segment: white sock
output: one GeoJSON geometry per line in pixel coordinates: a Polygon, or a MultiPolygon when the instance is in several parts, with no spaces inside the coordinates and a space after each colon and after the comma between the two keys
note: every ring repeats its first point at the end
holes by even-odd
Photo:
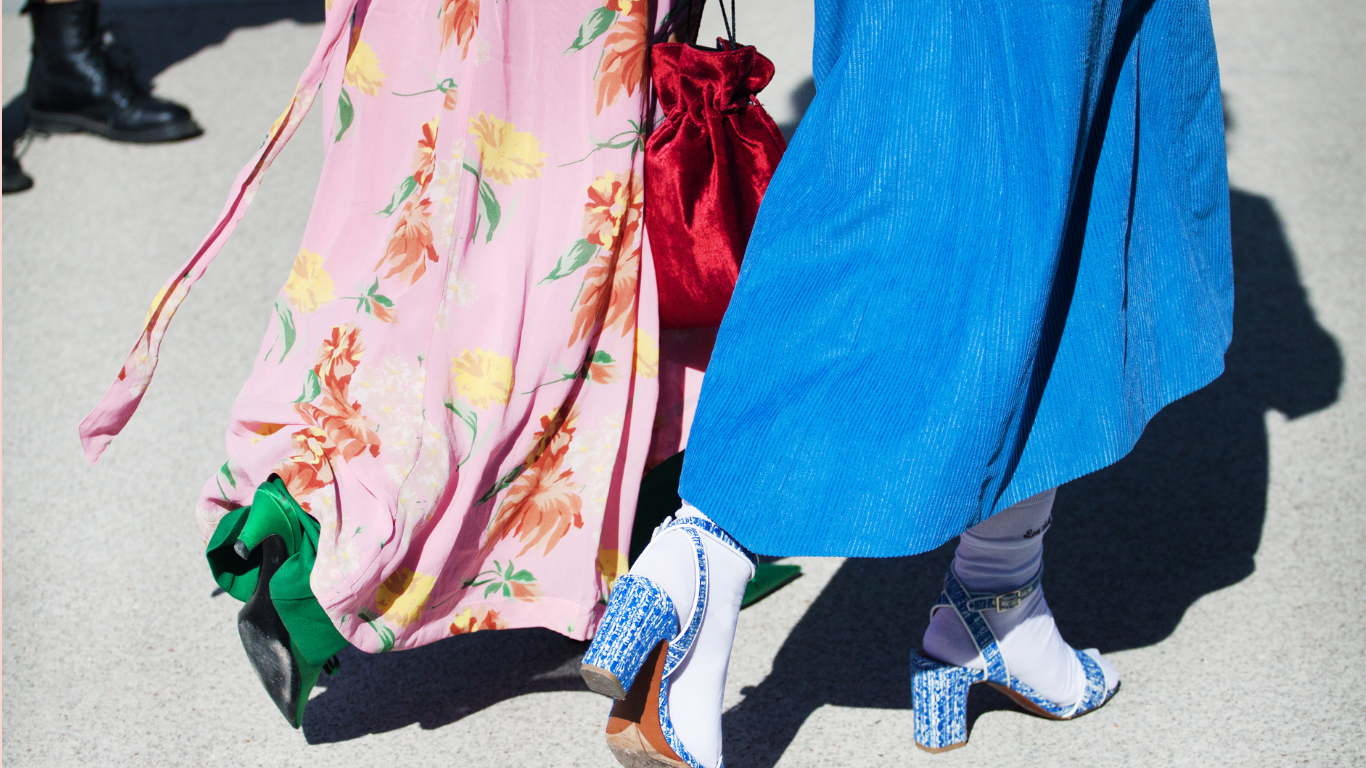
{"type": "MultiPolygon", "coordinates": [[[[707,768],[716,768],[722,755],[721,712],[727,668],[744,589],[753,574],[753,566],[745,556],[705,532],[700,532],[708,562],[708,603],[699,633],[688,656],[670,678],[669,715],[677,735],[689,752],[707,768]]],[[[668,594],[678,612],[681,625],[688,622],[695,601],[696,559],[692,538],[685,532],[675,529],[654,537],[630,570],[630,574],[651,580],[668,594]]],[[[699,510],[685,503],[675,517],[682,518],[693,516],[708,520],[699,510]]]]}
{"type": "MultiPolygon", "coordinates": [[[[962,534],[951,568],[969,592],[1006,592],[1025,585],[1042,566],[1043,534],[1051,524],[1051,513],[1056,493],[1056,488],[1015,504],[962,534]]],[[[1018,607],[999,612],[991,609],[982,613],[995,634],[1010,674],[1057,704],[1070,707],[1085,692],[1086,674],[1072,647],[1061,638],[1041,588],[1026,598],[1018,607]]],[[[936,610],[922,642],[926,654],[942,662],[983,670],[987,665],[953,609],[936,610]]],[[[1119,682],[1118,672],[1097,653],[1091,653],[1104,671],[1107,689],[1113,689],[1119,682]]]]}

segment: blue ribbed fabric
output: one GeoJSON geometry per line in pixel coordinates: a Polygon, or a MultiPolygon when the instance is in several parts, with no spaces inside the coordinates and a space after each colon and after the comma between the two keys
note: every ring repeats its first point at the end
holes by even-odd
{"type": "Polygon", "coordinates": [[[767,193],[703,387],[682,477],[681,494],[756,553],[779,555],[897,556],[929,550],[1009,505],[1112,463],[1128,453],[1156,411],[1217,377],[1231,335],[1232,279],[1222,109],[1212,30],[1206,0],[1026,2],[971,0],[817,0],[816,95],[767,193]]]}

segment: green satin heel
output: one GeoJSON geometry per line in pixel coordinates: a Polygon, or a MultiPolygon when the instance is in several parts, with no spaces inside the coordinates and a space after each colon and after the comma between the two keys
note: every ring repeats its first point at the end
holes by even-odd
{"type": "Polygon", "coordinates": [[[221,521],[205,551],[214,579],[224,591],[245,603],[238,616],[239,635],[251,663],[269,696],[292,727],[300,728],[309,694],[322,673],[334,674],[338,665],[335,655],[348,645],[321,607],[309,587],[309,577],[316,558],[319,524],[291,498],[280,479],[273,477],[258,488],[251,506],[229,512],[221,521]]]}

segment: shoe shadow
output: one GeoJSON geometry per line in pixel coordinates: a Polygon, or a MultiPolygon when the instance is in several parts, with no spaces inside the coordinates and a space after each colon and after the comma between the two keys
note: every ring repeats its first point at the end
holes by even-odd
{"type": "MultiPolygon", "coordinates": [[[[205,48],[222,43],[235,29],[262,26],[287,19],[303,23],[321,23],[324,19],[324,4],[316,0],[211,0],[207,2],[191,2],[184,0],[102,0],[100,4],[100,22],[114,28],[117,36],[133,53],[137,60],[137,75],[146,84],[164,70],[205,48]]],[[[21,91],[3,107],[3,141],[7,152],[13,152],[16,143],[27,130],[26,93],[21,91]]],[[[29,24],[27,17],[13,17],[9,23],[29,24]]],[[[192,111],[194,104],[186,104],[192,111]]]]}
{"type": "Polygon", "coordinates": [[[579,664],[588,644],[542,629],[517,629],[461,635],[404,652],[372,655],[349,648],[340,655],[341,668],[335,677],[321,677],[317,687],[324,690],[312,698],[304,713],[303,732],[309,744],[340,742],[403,728],[416,723],[426,730],[442,727],[508,699],[528,694],[555,691],[588,691],[579,674],[579,664]]]}
{"type": "MultiPolygon", "coordinates": [[[[1153,645],[1169,637],[1195,600],[1246,579],[1253,571],[1265,515],[1269,470],[1265,414],[1273,409],[1292,419],[1321,410],[1336,402],[1344,368],[1338,345],[1313,317],[1278,215],[1265,197],[1234,189],[1230,197],[1235,283],[1234,333],[1223,375],[1211,385],[1167,407],[1152,420],[1133,452],[1119,463],[1060,488],[1046,550],[1045,589],[1063,635],[1073,646],[1111,652],[1153,645]]],[[[768,768],[777,762],[809,715],[822,705],[910,709],[908,649],[918,647],[954,548],[954,542],[915,558],[847,560],[789,636],[765,681],[744,691],[746,699],[724,715],[726,764],[742,768],[768,768]]],[[[983,712],[1016,708],[1005,696],[976,685],[969,703],[969,728],[983,712]]]]}

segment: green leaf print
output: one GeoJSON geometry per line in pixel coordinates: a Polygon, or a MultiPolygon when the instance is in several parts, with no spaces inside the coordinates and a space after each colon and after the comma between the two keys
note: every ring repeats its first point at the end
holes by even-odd
{"type": "Polygon", "coordinates": [[[316,371],[309,369],[300,398],[296,399],[293,403],[300,403],[309,402],[316,398],[321,392],[321,386],[319,378],[316,371]]]}
{"type": "Polygon", "coordinates": [[[457,464],[457,469],[461,468],[475,453],[478,443],[478,413],[472,410],[466,411],[460,409],[452,399],[446,399],[444,405],[467,425],[470,429],[472,434],[470,439],[471,449],[468,455],[457,464]]]}
{"type": "Polygon", "coordinates": [[[553,366],[554,369],[561,377],[543,382],[520,394],[527,395],[531,394],[543,387],[567,381],[572,381],[582,376],[587,364],[578,369],[570,370],[566,370],[558,366],[553,366]]]}
{"type": "Polygon", "coordinates": [[[588,263],[598,250],[598,246],[591,243],[585,239],[580,239],[572,244],[560,258],[553,269],[539,284],[546,284],[570,275],[588,263]]]}
{"type": "Polygon", "coordinates": [[[338,127],[334,142],[340,141],[352,123],[354,116],[354,107],[351,99],[344,86],[341,89],[336,120],[338,127]]]}
{"type": "Polygon", "coordinates": [[[296,327],[292,315],[292,311],[286,306],[282,306],[278,299],[274,305],[281,323],[281,332],[284,338],[284,348],[279,359],[281,363],[291,350],[295,342],[297,335],[296,327]]]}
{"type": "Polygon", "coordinates": [[[364,610],[357,613],[357,617],[362,620],[372,628],[376,633],[380,642],[380,646],[376,652],[381,653],[391,651],[395,644],[395,636],[392,630],[388,627],[380,623],[377,623],[380,617],[374,615],[368,610],[364,610]]]}
{"type": "Polygon", "coordinates": [[[589,138],[595,148],[582,158],[562,164],[556,167],[565,167],[585,161],[598,151],[605,149],[619,149],[630,148],[634,152],[643,150],[645,136],[639,124],[633,120],[628,120],[631,129],[618,133],[604,141],[598,141],[590,134],[589,138]]]}
{"type": "Polygon", "coordinates": [[[236,483],[233,474],[230,469],[229,466],[231,460],[224,462],[220,469],[220,472],[228,481],[232,487],[236,488],[236,483]]]}
{"type": "Polygon", "coordinates": [[[490,242],[501,219],[501,207],[491,186],[485,181],[481,180],[479,186],[479,204],[480,214],[489,221],[489,227],[486,235],[485,242],[490,242]]]}
{"type": "Polygon", "coordinates": [[[477,413],[473,411],[464,412],[450,399],[445,400],[445,406],[459,417],[472,431],[477,436],[477,413]]]}
{"type": "Polygon", "coordinates": [[[377,293],[379,282],[377,277],[368,290],[362,292],[358,286],[355,291],[360,295],[338,297],[345,300],[353,300],[357,302],[356,312],[373,316],[375,313],[372,305],[378,305],[390,310],[394,306],[394,302],[386,296],[377,293]]]}
{"type": "MultiPolygon", "coordinates": [[[[513,483],[526,469],[525,464],[519,464],[513,468],[500,479],[476,502],[476,506],[481,505],[493,498],[500,492],[513,483]]],[[[494,522],[491,518],[490,525],[494,522]]]]}
{"type": "Polygon", "coordinates": [[[610,354],[603,350],[599,350],[594,353],[590,359],[592,364],[608,365],[614,363],[615,361],[610,354]]]}
{"type": "Polygon", "coordinates": [[[392,300],[378,293],[379,281],[377,277],[365,295],[372,301],[386,308],[392,308],[393,304],[392,300]]]}
{"type": "MultiPolygon", "coordinates": [[[[487,598],[500,591],[505,598],[515,597],[512,581],[534,586],[536,579],[530,571],[525,569],[517,570],[512,560],[508,561],[505,568],[495,559],[493,569],[480,572],[474,578],[464,582],[461,588],[484,587],[483,597],[487,598]]],[[[521,593],[519,599],[534,599],[537,593],[520,587],[521,593]]]]}
{"type": "Polygon", "coordinates": [[[376,214],[386,217],[392,216],[398,210],[400,205],[417,189],[417,183],[415,178],[411,174],[402,180],[395,191],[388,206],[376,214]]]}
{"type": "Polygon", "coordinates": [[[565,52],[566,54],[582,50],[603,34],[617,18],[617,12],[606,7],[598,7],[589,13],[582,23],[575,40],[565,52]]]}
{"type": "Polygon", "coordinates": [[[487,219],[489,223],[489,228],[486,234],[485,243],[490,242],[501,220],[502,208],[491,185],[483,179],[479,170],[467,163],[463,163],[463,168],[475,176],[477,182],[478,194],[477,212],[478,216],[474,227],[471,232],[471,238],[477,237],[481,220],[487,219]]]}

